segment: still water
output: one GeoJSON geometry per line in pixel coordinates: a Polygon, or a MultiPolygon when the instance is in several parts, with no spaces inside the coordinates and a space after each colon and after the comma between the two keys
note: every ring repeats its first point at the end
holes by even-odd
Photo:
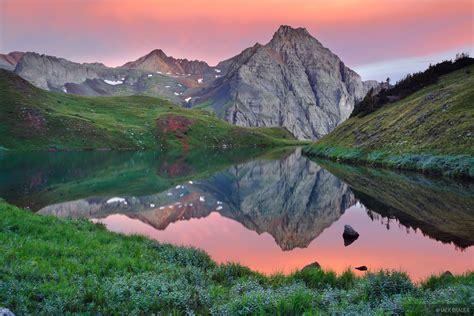
{"type": "Polygon", "coordinates": [[[73,218],[85,217],[104,224],[109,230],[129,234],[141,234],[160,241],[180,245],[187,245],[202,249],[218,262],[237,262],[267,274],[278,272],[289,273],[316,261],[324,268],[338,272],[364,265],[370,270],[393,269],[406,271],[415,281],[448,270],[456,274],[474,270],[474,184],[442,178],[432,178],[413,173],[400,173],[386,170],[349,166],[321,160],[314,161],[302,156],[299,149],[268,151],[248,149],[219,151],[194,151],[184,155],[167,155],[157,152],[97,152],[4,154],[0,156],[0,196],[9,202],[38,213],[73,218]],[[345,247],[342,233],[347,223],[359,232],[360,238],[345,247]]]}

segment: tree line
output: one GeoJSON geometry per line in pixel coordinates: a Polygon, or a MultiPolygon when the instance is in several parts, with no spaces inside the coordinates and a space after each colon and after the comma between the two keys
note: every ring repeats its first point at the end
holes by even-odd
{"type": "Polygon", "coordinates": [[[437,82],[441,76],[474,64],[474,58],[469,57],[468,53],[461,53],[456,55],[456,59],[443,61],[434,65],[430,65],[425,71],[409,74],[394,85],[390,86],[388,77],[386,82],[382,83],[378,89],[371,88],[363,100],[356,104],[350,117],[362,117],[373,112],[387,104],[394,102],[407,96],[429,85],[437,82]]]}

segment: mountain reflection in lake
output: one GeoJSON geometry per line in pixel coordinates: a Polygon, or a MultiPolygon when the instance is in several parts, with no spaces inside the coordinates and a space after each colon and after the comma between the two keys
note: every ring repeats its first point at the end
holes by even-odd
{"type": "Polygon", "coordinates": [[[86,217],[105,224],[110,230],[130,234],[139,233],[161,241],[181,245],[191,245],[204,250],[219,262],[235,261],[266,273],[293,271],[315,261],[327,268],[340,272],[349,267],[365,265],[371,269],[399,269],[407,271],[415,280],[447,270],[457,274],[474,268],[473,250],[469,247],[474,244],[474,185],[443,179],[432,179],[417,175],[342,165],[325,161],[312,161],[302,156],[299,150],[266,152],[256,149],[243,151],[206,152],[197,151],[185,156],[167,156],[157,153],[51,153],[17,159],[13,154],[0,157],[0,196],[17,205],[27,206],[41,214],[52,214],[63,217],[86,217]],[[344,246],[342,235],[344,224],[351,224],[360,234],[360,238],[348,247],[344,246]]]}

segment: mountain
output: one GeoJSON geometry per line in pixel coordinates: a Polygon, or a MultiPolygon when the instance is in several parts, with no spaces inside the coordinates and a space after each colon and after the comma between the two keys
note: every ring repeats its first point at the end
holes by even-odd
{"type": "Polygon", "coordinates": [[[188,89],[185,84],[189,79],[181,81],[177,77],[150,72],[138,69],[114,68],[107,67],[100,63],[78,63],[55,57],[28,52],[19,61],[15,69],[15,73],[39,88],[57,92],[91,96],[113,96],[144,95],[160,97],[176,104],[185,104],[183,93],[188,89]]]}
{"type": "MultiPolygon", "coordinates": [[[[379,96],[368,96],[369,99],[380,100],[387,102],[364,100],[366,105],[359,108],[360,113],[350,118],[316,143],[304,149],[306,154],[342,160],[381,165],[403,169],[410,169],[433,173],[442,173],[448,175],[474,178],[474,59],[470,60],[471,65],[439,76],[432,77],[432,69],[417,75],[409,76],[406,80],[395,86],[387,92],[382,91],[379,96]],[[389,91],[398,93],[392,95],[389,91]]],[[[442,62],[441,69],[457,69],[456,63],[442,62]]]]}
{"type": "Polygon", "coordinates": [[[338,57],[302,28],[295,29],[288,26],[281,26],[267,45],[257,44],[234,57],[218,64],[217,68],[223,71],[222,76],[204,88],[189,95],[193,97],[193,105],[203,108],[210,108],[219,116],[232,123],[242,126],[283,126],[299,139],[318,139],[332,130],[343,121],[349,117],[356,102],[362,99],[370,88],[376,86],[376,82],[363,82],[358,74],[347,67],[338,57]]]}
{"type": "Polygon", "coordinates": [[[160,49],[156,49],[148,54],[134,61],[125,64],[120,68],[135,69],[140,69],[148,72],[179,76],[183,76],[190,77],[184,82],[189,82],[188,85],[194,87],[198,86],[196,78],[201,79],[202,82],[214,79],[217,71],[211,67],[204,61],[181,59],[176,59],[172,56],[168,56],[160,49]]]}
{"type": "Polygon", "coordinates": [[[15,69],[16,65],[23,55],[25,53],[21,52],[11,52],[7,54],[0,54],[0,69],[4,69],[12,71],[15,69]]]}
{"type": "MultiPolygon", "coordinates": [[[[205,147],[262,146],[282,144],[296,144],[291,135],[285,130],[276,128],[251,129],[239,127],[223,121],[205,112],[180,107],[161,99],[142,96],[114,97],[86,97],[46,91],[35,87],[10,71],[0,69],[0,127],[0,148],[19,150],[59,150],[108,148],[113,149],[155,149],[180,148],[185,151],[190,147],[205,147]]],[[[100,70],[101,66],[91,65],[81,69],[100,70]]],[[[55,68],[45,62],[45,67],[55,68]]]]}
{"type": "MultiPolygon", "coordinates": [[[[101,63],[77,63],[61,58],[29,52],[19,55],[11,55],[18,59],[14,66],[10,63],[4,68],[11,70],[37,87],[47,90],[89,96],[111,96],[144,95],[160,97],[178,104],[186,104],[190,99],[184,96],[189,88],[196,88],[215,79],[219,70],[213,68],[201,61],[182,59],[176,59],[167,55],[161,50],[157,49],[133,62],[129,62],[120,67],[114,68],[108,67],[101,63]]],[[[13,57],[8,57],[8,61],[13,61],[13,57]]]]}
{"type": "MultiPolygon", "coordinates": [[[[61,58],[28,52],[21,56],[15,67],[15,73],[39,88],[59,92],[90,96],[112,96],[143,95],[159,97],[180,105],[213,111],[219,117],[233,124],[245,127],[284,127],[298,139],[318,139],[331,131],[349,116],[357,102],[361,100],[371,88],[378,89],[379,83],[372,81],[363,82],[358,74],[347,67],[336,55],[326,48],[305,29],[281,26],[267,45],[256,44],[237,55],[212,67],[202,61],[173,58],[158,48],[134,61],[128,62],[121,67],[111,68],[99,63],[77,63],[61,58]]],[[[13,65],[8,62],[7,68],[11,69],[13,65]]]]}

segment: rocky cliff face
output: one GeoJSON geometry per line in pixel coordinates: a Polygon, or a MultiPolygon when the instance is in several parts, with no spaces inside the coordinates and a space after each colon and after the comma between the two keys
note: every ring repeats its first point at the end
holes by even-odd
{"type": "Polygon", "coordinates": [[[194,104],[211,104],[215,112],[228,121],[241,126],[283,126],[300,139],[317,139],[329,132],[349,116],[356,102],[364,97],[367,91],[374,83],[364,84],[359,75],[347,67],[338,57],[302,28],[295,29],[288,26],[281,26],[267,45],[258,44],[245,50],[240,54],[219,64],[217,68],[222,69],[224,75],[216,80],[208,87],[194,94],[194,104]]]}
{"type": "MultiPolygon", "coordinates": [[[[69,61],[65,59],[28,52],[27,51],[16,66],[15,72],[22,77],[37,87],[48,90],[53,90],[67,83],[81,83],[89,79],[94,79],[109,75],[108,70],[103,64],[82,64],[69,61]]],[[[114,80],[119,78],[110,78],[114,80]]]]}
{"type": "Polygon", "coordinates": [[[25,53],[21,52],[11,52],[7,54],[0,54],[0,69],[5,69],[11,71],[15,70],[16,65],[23,55],[25,53]]]}
{"type": "MultiPolygon", "coordinates": [[[[185,103],[183,94],[188,88],[186,84],[192,85],[189,78],[185,78],[184,73],[181,77],[155,73],[139,69],[119,68],[111,68],[99,63],[77,63],[61,58],[28,52],[24,54],[16,66],[15,73],[39,88],[53,91],[93,96],[134,95],[138,94],[142,95],[157,96],[179,104],[185,103]]],[[[193,80],[196,86],[197,80],[193,80]]]]}

